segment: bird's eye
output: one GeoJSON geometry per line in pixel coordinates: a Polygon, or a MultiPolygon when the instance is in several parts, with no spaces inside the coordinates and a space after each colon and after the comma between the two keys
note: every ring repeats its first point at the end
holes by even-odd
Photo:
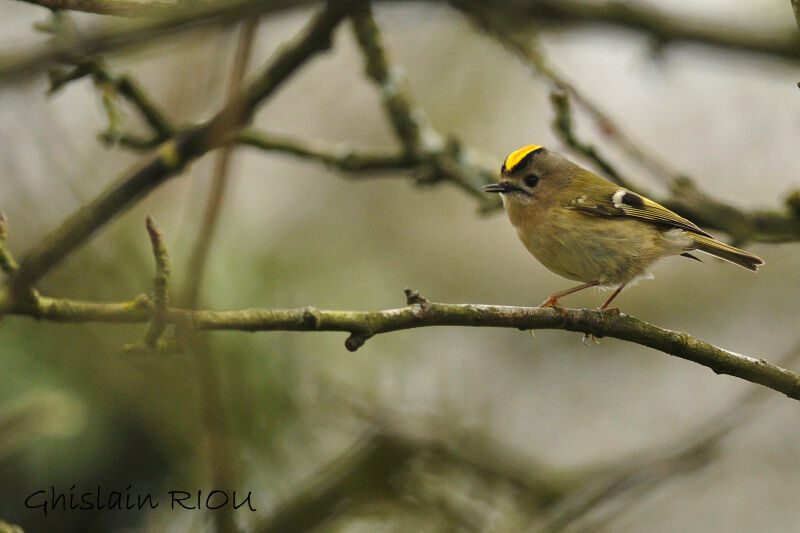
{"type": "Polygon", "coordinates": [[[527,187],[532,188],[536,187],[536,186],[539,182],[539,177],[534,173],[533,173],[526,175],[523,181],[527,187]]]}

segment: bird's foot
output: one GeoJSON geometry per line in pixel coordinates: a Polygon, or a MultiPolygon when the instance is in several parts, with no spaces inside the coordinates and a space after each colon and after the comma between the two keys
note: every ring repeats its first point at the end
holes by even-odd
{"type": "Polygon", "coordinates": [[[584,334],[583,339],[582,341],[584,345],[589,346],[590,346],[594,344],[599,344],[600,342],[594,334],[584,334]]]}
{"type": "Polygon", "coordinates": [[[546,308],[552,308],[559,312],[562,316],[562,320],[561,327],[565,325],[567,321],[568,313],[566,309],[560,305],[558,301],[556,296],[549,296],[539,307],[546,308]]]}
{"type": "Polygon", "coordinates": [[[615,316],[619,316],[621,313],[619,309],[620,308],[615,307],[607,308],[600,307],[599,310],[603,312],[609,313],[615,316]]]}
{"type": "Polygon", "coordinates": [[[552,308],[558,311],[566,318],[567,312],[565,308],[561,306],[555,296],[549,296],[539,307],[548,308],[552,308]]]}

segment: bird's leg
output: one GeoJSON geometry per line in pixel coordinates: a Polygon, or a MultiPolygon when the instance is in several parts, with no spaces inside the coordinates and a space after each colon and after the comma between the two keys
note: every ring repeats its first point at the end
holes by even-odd
{"type": "Polygon", "coordinates": [[[593,281],[552,295],[545,300],[539,307],[551,307],[557,310],[566,318],[567,311],[559,304],[558,299],[565,296],[569,295],[584,289],[599,285],[599,281],[593,281]]]}
{"type": "MultiPolygon", "coordinates": [[[[620,312],[619,308],[608,308],[608,306],[614,299],[624,288],[627,285],[623,283],[620,287],[618,287],[610,297],[603,303],[599,309],[604,312],[612,313],[619,316],[620,312]]],[[[592,334],[584,334],[583,341],[584,345],[590,345],[590,341],[595,344],[599,343],[598,339],[592,334]]]]}
{"type": "Polygon", "coordinates": [[[601,305],[600,310],[603,311],[618,315],[620,314],[619,308],[613,307],[615,308],[608,308],[608,306],[619,294],[625,287],[626,285],[624,282],[620,287],[615,290],[613,294],[609,297],[607,301],[601,305]]]}

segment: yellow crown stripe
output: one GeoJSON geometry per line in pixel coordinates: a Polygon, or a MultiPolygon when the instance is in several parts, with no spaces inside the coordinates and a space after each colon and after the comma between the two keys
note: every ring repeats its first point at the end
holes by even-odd
{"type": "Polygon", "coordinates": [[[519,164],[521,160],[525,158],[529,154],[544,147],[538,145],[529,145],[511,153],[505,160],[505,168],[509,171],[513,170],[515,166],[519,164]]]}

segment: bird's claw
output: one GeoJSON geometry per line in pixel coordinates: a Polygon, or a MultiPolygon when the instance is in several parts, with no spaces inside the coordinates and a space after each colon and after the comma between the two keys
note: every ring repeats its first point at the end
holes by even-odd
{"type": "Polygon", "coordinates": [[[558,300],[553,296],[549,296],[539,307],[546,308],[552,308],[558,311],[565,317],[567,316],[567,310],[559,304],[558,300]]]}
{"type": "Polygon", "coordinates": [[[562,321],[561,326],[567,323],[568,314],[567,310],[559,304],[558,299],[554,296],[549,296],[539,307],[546,308],[551,308],[559,312],[562,317],[562,321]]]}
{"type": "Polygon", "coordinates": [[[599,344],[600,342],[594,334],[584,334],[582,341],[584,345],[589,346],[593,344],[599,344]]]}

